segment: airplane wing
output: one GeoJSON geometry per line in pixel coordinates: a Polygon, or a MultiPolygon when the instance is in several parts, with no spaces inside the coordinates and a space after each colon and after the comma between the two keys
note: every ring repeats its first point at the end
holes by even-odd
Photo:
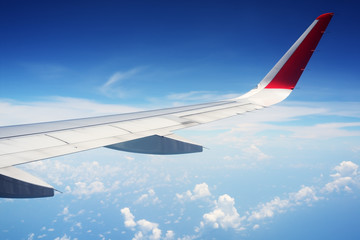
{"type": "Polygon", "coordinates": [[[326,13],[318,17],[306,30],[257,86],[256,88],[237,98],[215,102],[179,107],[125,114],[32,124],[0,127],[0,197],[21,198],[50,197],[54,195],[54,188],[41,180],[15,167],[17,165],[82,151],[102,147],[125,151],[148,154],[179,154],[199,152],[203,150],[202,146],[180,138],[172,133],[176,130],[198,125],[264,108],[280,102],[289,96],[298,81],[332,17],[333,13],[326,13]]]}

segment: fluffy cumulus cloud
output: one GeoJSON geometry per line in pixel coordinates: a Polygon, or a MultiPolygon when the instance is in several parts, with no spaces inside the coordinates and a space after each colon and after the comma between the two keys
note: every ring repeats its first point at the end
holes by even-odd
{"type": "Polygon", "coordinates": [[[349,191],[347,192],[352,191],[352,186],[359,186],[360,182],[360,175],[358,172],[358,165],[350,161],[344,161],[334,168],[335,173],[330,176],[334,179],[330,182],[326,184],[322,190],[326,192],[330,193],[335,191],[338,192],[342,190],[349,191]]]}
{"type": "Polygon", "coordinates": [[[210,191],[209,190],[208,185],[206,183],[203,183],[195,185],[193,192],[192,196],[191,194],[191,199],[194,200],[201,198],[207,197],[211,195],[210,191]]]}
{"type": "MultiPolygon", "coordinates": [[[[161,231],[158,227],[158,224],[156,223],[151,222],[144,219],[142,219],[136,222],[138,227],[140,230],[138,233],[144,236],[148,235],[150,240],[156,240],[161,238],[161,231]]],[[[144,238],[140,238],[138,239],[142,239],[144,238]]]]}
{"type": "Polygon", "coordinates": [[[313,187],[303,186],[298,192],[290,194],[290,198],[294,203],[299,204],[305,203],[310,204],[312,203],[310,202],[318,201],[319,199],[320,198],[316,196],[316,192],[314,188],[313,187]]]}
{"type": "Polygon", "coordinates": [[[360,175],[358,171],[358,165],[350,161],[344,161],[334,168],[335,173],[330,175],[333,180],[327,183],[322,187],[306,186],[302,186],[298,191],[289,193],[282,197],[277,196],[267,202],[258,204],[255,208],[250,211],[248,211],[241,217],[234,205],[235,205],[235,199],[226,194],[222,195],[215,203],[214,210],[203,215],[203,221],[200,222],[200,228],[208,225],[214,228],[241,230],[251,227],[254,230],[260,228],[259,222],[260,222],[273,217],[277,214],[284,213],[289,209],[301,205],[309,205],[320,200],[325,199],[326,194],[336,191],[352,191],[351,187],[360,186],[360,175]]]}
{"type": "Polygon", "coordinates": [[[335,177],[353,176],[357,176],[358,174],[358,165],[350,161],[344,161],[340,163],[341,164],[337,166],[333,169],[337,172],[334,174],[330,176],[335,177]]]}
{"type": "Polygon", "coordinates": [[[191,191],[189,190],[182,194],[178,194],[178,192],[176,195],[179,200],[195,200],[208,197],[211,196],[208,185],[206,183],[202,183],[200,184],[196,184],[193,190],[194,191],[191,191]]]}
{"type": "Polygon", "coordinates": [[[122,211],[121,212],[124,217],[124,223],[125,227],[130,228],[132,228],[136,226],[136,224],[134,220],[135,216],[131,213],[129,208],[124,208],[120,210],[122,211]]]}
{"type": "Polygon", "coordinates": [[[131,212],[129,208],[124,208],[120,210],[122,211],[121,212],[124,217],[124,223],[125,227],[129,228],[133,231],[135,231],[135,236],[134,234],[133,240],[147,239],[152,240],[167,239],[169,240],[174,238],[174,233],[172,230],[168,230],[163,238],[162,237],[162,232],[159,228],[157,223],[151,222],[145,219],[142,219],[135,222],[135,218],[133,214],[131,212]]]}
{"type": "Polygon", "coordinates": [[[235,199],[226,194],[224,194],[218,198],[218,199],[215,203],[215,207],[213,211],[203,215],[203,222],[201,222],[201,226],[210,225],[214,228],[221,228],[226,229],[231,228],[237,230],[242,230],[241,226],[241,222],[245,218],[240,216],[235,207],[235,199]]]}

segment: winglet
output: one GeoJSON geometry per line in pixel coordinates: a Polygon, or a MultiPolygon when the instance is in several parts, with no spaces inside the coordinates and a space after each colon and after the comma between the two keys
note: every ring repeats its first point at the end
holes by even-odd
{"type": "Polygon", "coordinates": [[[331,20],[331,18],[334,14],[335,13],[330,12],[332,13],[326,13],[321,15],[316,19],[329,18],[329,16],[331,20]]]}
{"type": "Polygon", "coordinates": [[[326,13],[321,15],[316,19],[285,54],[273,68],[265,77],[260,83],[259,88],[276,89],[287,89],[292,90],[296,85],[299,79],[312,55],[331,19],[334,14],[332,13],[326,13]]]}

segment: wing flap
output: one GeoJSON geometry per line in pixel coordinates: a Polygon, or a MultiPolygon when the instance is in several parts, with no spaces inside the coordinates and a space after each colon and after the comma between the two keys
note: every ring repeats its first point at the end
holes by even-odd
{"type": "Polygon", "coordinates": [[[148,154],[166,155],[175,154],[181,154],[201,152],[203,151],[203,147],[199,145],[186,141],[175,136],[171,135],[165,136],[153,135],[145,137],[107,146],[105,147],[112,149],[130,152],[148,154]]]}
{"type": "Polygon", "coordinates": [[[54,196],[54,188],[50,185],[26,172],[14,167],[9,167],[5,168],[0,168],[0,197],[7,198],[32,198],[49,197],[54,196]]]}

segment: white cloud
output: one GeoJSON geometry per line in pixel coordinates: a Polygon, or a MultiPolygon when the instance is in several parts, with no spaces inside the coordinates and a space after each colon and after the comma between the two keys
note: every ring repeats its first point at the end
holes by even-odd
{"type": "Polygon", "coordinates": [[[193,235],[186,235],[182,237],[177,239],[178,240],[190,240],[199,239],[199,236],[193,235]]]}
{"type": "Polygon", "coordinates": [[[166,233],[165,238],[163,239],[168,240],[173,240],[175,236],[174,232],[172,230],[168,230],[166,233]]]}
{"type": "Polygon", "coordinates": [[[122,210],[121,208],[121,213],[122,213],[125,219],[124,223],[125,227],[130,228],[132,228],[136,226],[136,222],[135,224],[134,218],[135,218],[133,214],[131,213],[129,208],[123,208],[122,210]]]}
{"type": "Polygon", "coordinates": [[[360,126],[360,122],[346,123],[336,122],[338,123],[324,123],[318,124],[311,126],[306,126],[288,127],[284,128],[293,132],[293,136],[297,138],[302,138],[323,139],[334,138],[339,137],[343,137],[360,136],[360,131],[346,129],[346,128],[351,127],[358,127],[360,126]]]}
{"type": "Polygon", "coordinates": [[[200,222],[200,227],[195,228],[195,232],[198,232],[206,226],[210,226],[216,229],[220,228],[223,229],[233,229],[237,231],[241,231],[251,227],[254,230],[259,229],[260,225],[257,222],[273,217],[277,214],[286,212],[289,208],[304,204],[310,205],[314,202],[324,198],[317,196],[316,191],[314,187],[302,186],[299,191],[287,194],[287,197],[283,199],[277,196],[270,201],[265,203],[258,204],[255,210],[245,212],[245,214],[242,218],[235,207],[235,200],[227,194],[221,195],[215,203],[214,210],[203,215],[203,221],[200,222]]]}
{"type": "Polygon", "coordinates": [[[249,215],[247,219],[249,221],[257,221],[262,220],[268,218],[272,218],[275,214],[284,212],[291,207],[298,205],[306,204],[310,205],[314,202],[322,198],[317,196],[314,187],[302,186],[298,192],[289,193],[287,198],[283,199],[277,196],[269,202],[258,205],[257,210],[252,211],[249,215]]]}
{"type": "Polygon", "coordinates": [[[75,226],[79,228],[80,229],[82,229],[82,223],[81,222],[77,222],[76,224],[75,222],[75,226]]]}
{"type": "MultiPolygon", "coordinates": [[[[135,218],[133,214],[131,213],[129,208],[125,208],[121,209],[121,211],[125,219],[124,223],[127,228],[129,228],[134,231],[137,231],[134,236],[133,240],[136,239],[142,239],[157,240],[161,239],[161,236],[162,232],[159,228],[157,223],[154,223],[149,221],[145,219],[142,219],[135,222],[135,218]]],[[[168,235],[170,236],[174,233],[172,231],[168,231],[165,237],[168,235]]]]}
{"type": "Polygon", "coordinates": [[[270,156],[262,152],[256,144],[252,143],[250,146],[243,149],[242,150],[245,154],[247,158],[250,158],[258,160],[264,160],[270,158],[270,156]]]}
{"type": "Polygon", "coordinates": [[[203,183],[195,185],[192,196],[191,195],[191,200],[195,200],[197,199],[206,197],[211,196],[211,194],[209,190],[208,185],[206,183],[203,183]]]}
{"type": "MultiPolygon", "coordinates": [[[[40,177],[47,182],[54,183],[59,186],[63,186],[59,189],[65,189],[64,194],[71,194],[76,196],[79,198],[87,198],[94,194],[105,193],[111,193],[120,188],[121,182],[117,179],[113,179],[111,178],[117,176],[122,169],[120,163],[103,164],[96,161],[84,161],[78,162],[75,160],[68,161],[64,160],[42,161],[36,162],[24,165],[25,170],[30,170],[40,175],[47,175],[40,177]],[[65,186],[64,182],[70,184],[65,186]]],[[[71,157],[73,159],[79,157],[84,159],[85,157],[78,154],[71,157]]],[[[92,154],[93,153],[88,152],[88,154],[92,154]]]]}
{"type": "Polygon", "coordinates": [[[9,100],[10,99],[0,99],[0,114],[7,117],[2,117],[0,120],[0,125],[10,125],[30,123],[36,122],[53,121],[67,119],[106,115],[138,111],[142,109],[125,106],[112,104],[104,104],[87,99],[64,97],[58,97],[49,97],[45,98],[41,101],[25,102],[9,100]]]}
{"type": "Polygon", "coordinates": [[[218,227],[225,229],[231,228],[237,230],[242,230],[241,225],[241,221],[245,219],[244,217],[241,217],[234,206],[235,202],[234,198],[233,198],[226,194],[220,196],[216,202],[215,204],[215,208],[212,212],[204,214],[203,217],[204,223],[200,225],[210,225],[214,228],[220,228],[218,227]]]}
{"type": "Polygon", "coordinates": [[[334,171],[336,171],[335,173],[331,175],[331,176],[334,180],[328,183],[323,187],[322,191],[330,193],[335,191],[338,192],[342,190],[349,192],[352,191],[352,185],[359,185],[360,181],[360,175],[358,172],[358,165],[350,161],[342,161],[338,166],[334,167],[334,171]]]}
{"type": "Polygon", "coordinates": [[[198,199],[205,198],[211,196],[208,186],[206,183],[202,183],[200,184],[196,184],[192,192],[189,190],[182,194],[178,194],[178,192],[176,195],[179,200],[185,200],[189,199],[193,201],[198,199]]]}
{"type": "MultiPolygon", "coordinates": [[[[352,136],[360,136],[360,131],[347,128],[352,127],[356,127],[360,126],[360,122],[339,122],[321,123],[308,126],[302,126],[302,123],[294,124],[291,126],[277,125],[272,123],[285,122],[295,122],[300,119],[307,116],[345,116],[360,117],[359,111],[342,111],[349,108],[346,103],[331,103],[326,102],[322,103],[306,102],[287,102],[259,111],[254,114],[245,114],[240,117],[230,118],[196,127],[196,129],[201,130],[227,129],[232,128],[216,139],[221,139],[217,144],[229,144],[230,142],[236,145],[244,139],[244,135],[249,136],[253,136],[263,131],[275,130],[288,132],[290,137],[295,138],[324,139],[352,136]]],[[[359,103],[353,103],[351,107],[358,108],[359,103]]]]}
{"type": "MultiPolygon", "coordinates": [[[[63,216],[64,221],[66,222],[78,216],[83,214],[86,211],[82,210],[79,211],[75,214],[71,213],[68,206],[66,206],[62,211],[62,212],[57,215],[62,216],[63,216]]],[[[42,230],[46,230],[46,227],[43,227],[42,230]]],[[[49,228],[48,231],[51,231],[49,228]]]]}
{"type": "Polygon", "coordinates": [[[260,204],[258,205],[257,210],[254,210],[248,215],[247,220],[251,222],[257,221],[273,217],[277,213],[282,213],[291,207],[298,205],[306,204],[310,205],[314,202],[324,199],[324,195],[317,196],[321,193],[331,193],[331,192],[344,190],[345,191],[352,191],[351,187],[355,185],[359,185],[360,181],[360,177],[358,171],[358,165],[350,161],[344,161],[334,168],[335,173],[330,176],[334,179],[327,183],[318,191],[313,187],[306,186],[302,186],[300,190],[296,192],[289,193],[287,198],[283,199],[276,197],[272,200],[266,203],[260,204]]]}
{"type": "Polygon", "coordinates": [[[323,189],[324,191],[331,192],[335,191],[339,192],[342,189],[349,192],[352,189],[348,186],[355,182],[353,180],[351,177],[341,177],[336,179],[331,182],[327,183],[323,189]]]}
{"type": "Polygon", "coordinates": [[[107,191],[105,188],[103,183],[99,181],[95,181],[89,184],[88,184],[84,182],[77,182],[75,183],[75,187],[72,191],[73,194],[79,196],[79,197],[93,195],[91,194],[103,193],[107,191]]]}
{"type": "Polygon", "coordinates": [[[71,237],[68,237],[65,233],[62,237],[58,237],[53,240],[71,240],[71,237]]]}
{"type": "Polygon", "coordinates": [[[30,233],[28,236],[27,240],[33,240],[33,239],[35,235],[34,233],[30,233]]]}
{"type": "MultiPolygon", "coordinates": [[[[335,172],[332,176],[333,177],[332,181],[325,185],[324,189],[328,192],[340,191],[342,190],[349,191],[353,188],[353,184],[356,183],[356,177],[358,174],[358,169],[357,165],[351,162],[343,162],[338,166],[334,168],[335,172]]],[[[317,194],[316,189],[312,187],[304,187],[297,192],[290,194],[287,198],[283,199],[278,197],[278,201],[290,201],[289,206],[293,206],[293,204],[309,204],[314,201],[321,198],[317,194]]],[[[93,183],[97,181],[99,174],[103,168],[100,166],[95,164],[94,166],[87,169],[83,169],[76,174],[75,173],[76,181],[81,183],[85,183],[84,187],[87,188],[93,183]],[[90,171],[89,178],[83,179],[78,177],[89,169],[90,171]],[[93,173],[95,173],[95,178],[93,173]]],[[[205,196],[208,194],[202,195],[199,190],[196,194],[196,185],[193,191],[189,191],[181,196],[188,197],[192,200],[201,198],[201,196],[205,196]]],[[[57,182],[60,186],[62,176],[62,172],[68,171],[68,168],[64,165],[58,164],[60,165],[55,165],[58,171],[59,171],[57,180],[60,180],[57,182]]],[[[274,203],[273,204],[272,216],[276,214],[286,210],[286,207],[281,208],[274,203]]],[[[96,189],[99,189],[99,191],[103,191],[105,186],[105,181],[104,183],[101,178],[99,182],[103,183],[103,186],[101,187],[101,184],[97,186],[93,184],[94,193],[96,193],[96,189]]],[[[327,128],[331,127],[334,128],[339,128],[345,125],[328,125],[327,128]]],[[[43,162],[37,162],[42,164],[39,164],[34,168],[38,167],[43,168],[49,165],[42,165],[43,162]]],[[[256,123],[253,127],[253,131],[258,131],[262,129],[256,129],[256,123]]],[[[72,168],[71,173],[79,171],[72,168]]],[[[225,126],[226,124],[222,121],[221,125],[225,126]]],[[[323,127],[322,131],[325,131],[326,127],[323,127]]],[[[246,131],[244,127],[241,131],[246,131]]],[[[253,145],[259,149],[258,145],[253,145]]],[[[146,193],[149,198],[150,193],[146,193]]],[[[210,190],[208,195],[210,197],[210,190]]],[[[285,110],[289,112],[289,109],[285,110]]],[[[260,209],[256,210],[260,212],[260,209]]],[[[88,188],[87,190],[91,192],[88,188]]]]}
{"type": "Polygon", "coordinates": [[[148,194],[143,194],[134,202],[136,203],[140,203],[147,200],[149,196],[148,194]]]}
{"type": "Polygon", "coordinates": [[[249,221],[260,220],[267,218],[273,217],[276,212],[281,212],[288,208],[290,206],[290,202],[287,198],[282,200],[278,197],[276,197],[272,200],[264,204],[260,204],[258,207],[258,210],[252,212],[250,216],[248,218],[249,221]]]}
{"type": "Polygon", "coordinates": [[[261,227],[257,224],[256,223],[253,227],[253,230],[256,230],[260,228],[261,227]]]}
{"type": "Polygon", "coordinates": [[[161,231],[158,227],[158,225],[157,223],[153,223],[148,221],[144,219],[142,219],[136,222],[138,227],[139,227],[141,231],[145,236],[145,234],[149,235],[150,233],[149,239],[153,240],[157,240],[161,238],[161,231]]]}
{"type": "Polygon", "coordinates": [[[358,175],[357,169],[358,171],[358,165],[350,161],[343,161],[337,166],[333,169],[337,172],[334,174],[330,176],[337,178],[335,177],[350,177],[358,175]]]}
{"type": "Polygon", "coordinates": [[[308,203],[306,204],[311,204],[311,202],[318,201],[319,199],[320,198],[316,196],[316,193],[313,187],[303,186],[302,187],[298,192],[290,194],[290,200],[291,200],[297,204],[308,203]]]}
{"type": "Polygon", "coordinates": [[[110,96],[123,97],[127,95],[129,91],[128,90],[126,91],[118,86],[116,88],[116,85],[120,82],[126,79],[128,79],[139,73],[143,68],[139,67],[137,67],[124,72],[116,72],[112,75],[110,77],[100,88],[100,91],[104,94],[108,96],[110,96]]]}
{"type": "Polygon", "coordinates": [[[191,92],[179,93],[174,93],[167,96],[166,98],[171,101],[180,101],[184,102],[195,101],[201,102],[199,101],[212,101],[228,99],[234,98],[239,96],[241,94],[230,94],[220,95],[215,92],[205,91],[189,91],[191,92]]]}
{"type": "Polygon", "coordinates": [[[68,215],[69,214],[69,210],[68,206],[64,208],[62,212],[63,215],[68,215]]]}
{"type": "Polygon", "coordinates": [[[143,239],[144,236],[143,236],[142,232],[137,232],[133,238],[132,240],[138,240],[143,239]]]}
{"type": "Polygon", "coordinates": [[[153,189],[149,189],[148,192],[148,193],[143,194],[134,202],[137,204],[141,203],[145,203],[145,206],[149,205],[149,203],[155,204],[160,203],[160,201],[158,197],[156,195],[155,191],[153,189]]]}
{"type": "Polygon", "coordinates": [[[120,81],[130,77],[134,75],[140,71],[142,69],[140,68],[134,68],[124,72],[117,72],[112,75],[103,86],[104,87],[109,87],[120,81]]]}

